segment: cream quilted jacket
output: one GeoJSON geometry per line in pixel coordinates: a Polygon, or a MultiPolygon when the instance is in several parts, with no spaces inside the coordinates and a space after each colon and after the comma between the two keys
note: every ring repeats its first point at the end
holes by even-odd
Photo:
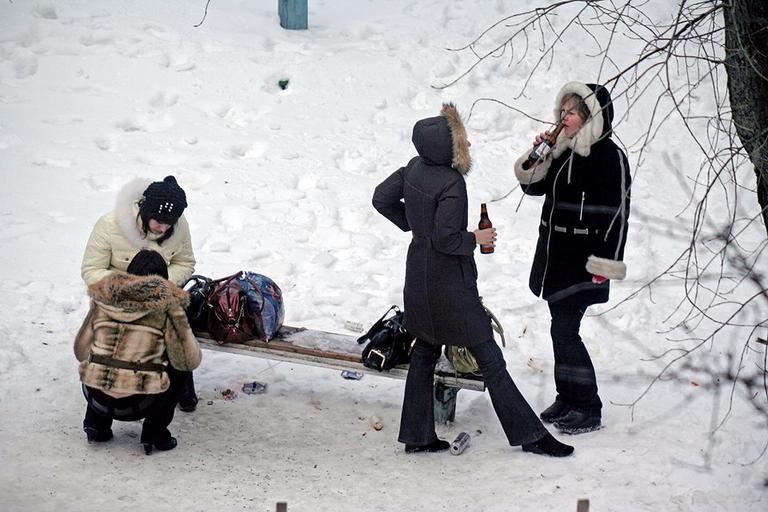
{"type": "Polygon", "coordinates": [[[127,184],[119,193],[115,210],[100,218],[93,229],[87,244],[81,267],[81,274],[86,284],[90,285],[117,271],[125,272],[132,258],[142,249],[148,249],[156,251],[162,255],[168,264],[169,280],[180,286],[185,284],[194,271],[195,261],[188,224],[183,214],[174,227],[174,234],[159,246],[156,241],[159,236],[150,233],[144,239],[138,218],[138,201],[149,184],[149,180],[138,179],[127,184]]]}

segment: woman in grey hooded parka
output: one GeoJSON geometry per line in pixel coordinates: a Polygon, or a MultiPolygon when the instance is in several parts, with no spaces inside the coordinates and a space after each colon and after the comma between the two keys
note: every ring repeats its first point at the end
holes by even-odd
{"type": "Polygon", "coordinates": [[[478,362],[494,407],[510,444],[523,446],[524,451],[561,457],[571,454],[574,448],[560,443],[549,434],[518,390],[506,369],[502,353],[493,338],[490,320],[480,301],[476,283],[477,273],[473,253],[477,243],[491,244],[495,238],[495,230],[468,231],[467,196],[464,176],[470,171],[469,142],[460,116],[453,104],[445,104],[439,116],[420,120],[414,126],[412,140],[419,154],[377,186],[373,198],[374,207],[403,231],[413,233],[407,257],[404,293],[404,323],[407,330],[418,338],[412,352],[406,385],[400,428],[399,441],[405,444],[406,452],[441,451],[450,447],[448,442],[438,439],[435,431],[432,401],[434,370],[444,344],[466,346],[478,362]]]}

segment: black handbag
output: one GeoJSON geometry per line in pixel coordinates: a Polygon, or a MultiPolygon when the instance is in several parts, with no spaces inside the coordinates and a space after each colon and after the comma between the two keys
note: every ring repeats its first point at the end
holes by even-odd
{"type": "Polygon", "coordinates": [[[357,343],[362,344],[368,342],[362,353],[361,359],[364,366],[379,371],[387,371],[398,365],[407,363],[410,359],[410,355],[416,338],[405,330],[403,326],[403,312],[394,304],[366,333],[358,338],[357,343]]]}
{"type": "Polygon", "coordinates": [[[190,298],[189,306],[186,308],[186,312],[190,326],[194,332],[206,332],[208,329],[207,325],[208,309],[207,301],[212,291],[212,280],[202,275],[193,275],[185,285],[184,289],[188,291],[190,298]]]}

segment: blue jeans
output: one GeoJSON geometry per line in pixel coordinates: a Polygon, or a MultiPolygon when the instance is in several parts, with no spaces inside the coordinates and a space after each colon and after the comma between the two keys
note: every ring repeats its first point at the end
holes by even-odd
{"type": "Polygon", "coordinates": [[[550,303],[549,307],[551,314],[551,332],[555,364],[554,368],[557,396],[556,400],[563,402],[574,408],[590,413],[600,415],[602,406],[598,393],[598,389],[594,367],[588,352],[579,334],[580,323],[587,308],[576,305],[563,305],[556,303],[550,303]]]}
{"type": "MultiPolygon", "coordinates": [[[[490,340],[468,348],[477,361],[489,392],[494,409],[506,435],[510,445],[514,446],[534,442],[545,436],[548,432],[517,388],[508,372],[500,349],[494,340],[490,340]]],[[[437,440],[434,423],[433,396],[433,386],[435,366],[441,355],[442,347],[430,344],[418,339],[412,353],[407,378],[398,440],[403,443],[414,445],[425,445],[437,440]]]]}

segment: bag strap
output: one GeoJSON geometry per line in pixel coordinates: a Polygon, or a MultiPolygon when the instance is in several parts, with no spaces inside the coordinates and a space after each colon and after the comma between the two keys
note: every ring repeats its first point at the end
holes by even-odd
{"type": "Polygon", "coordinates": [[[259,286],[246,272],[242,272],[241,274],[237,276],[237,279],[243,288],[247,297],[248,291],[244,285],[243,287],[243,283],[247,284],[253,292],[261,297],[261,309],[256,313],[260,313],[263,311],[265,303],[264,294],[259,286]]]}
{"type": "Polygon", "coordinates": [[[215,300],[216,293],[238,277],[239,273],[226,277],[214,280],[211,283],[211,290],[209,294],[206,299],[206,303],[213,308],[214,305],[211,300],[215,300]]]}
{"type": "Polygon", "coordinates": [[[195,274],[196,275],[192,275],[182,287],[183,288],[185,288],[190,282],[198,283],[202,282],[207,284],[210,286],[213,280],[203,275],[199,275],[195,274]]]}
{"type": "Polygon", "coordinates": [[[399,307],[396,305],[392,305],[382,316],[378,321],[376,321],[368,331],[357,339],[357,343],[361,344],[373,334],[373,332],[380,328],[381,324],[390,312],[394,310],[396,314],[400,313],[399,307]]]}
{"type": "Polygon", "coordinates": [[[500,335],[503,348],[506,347],[504,329],[502,325],[498,319],[494,314],[487,306],[483,305],[484,309],[491,319],[492,329],[500,335]]]}
{"type": "Polygon", "coordinates": [[[239,272],[232,275],[217,279],[211,280],[211,286],[213,287],[217,286],[221,284],[227,283],[235,279],[239,276],[241,272],[239,272]]]}

